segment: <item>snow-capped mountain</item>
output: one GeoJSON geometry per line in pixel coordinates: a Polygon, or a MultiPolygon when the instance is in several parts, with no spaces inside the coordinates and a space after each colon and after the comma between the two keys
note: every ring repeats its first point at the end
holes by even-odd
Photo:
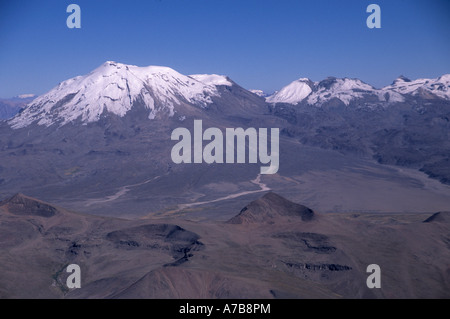
{"type": "Polygon", "coordinates": [[[164,113],[170,116],[174,115],[176,105],[187,103],[201,107],[205,107],[212,102],[211,97],[220,96],[216,85],[233,85],[226,77],[215,75],[201,75],[185,76],[168,67],[155,66],[141,67],[108,61],[87,75],[74,77],[61,83],[47,93],[36,98],[19,114],[8,123],[14,128],[26,127],[32,123],[48,126],[57,123],[61,125],[80,119],[85,123],[98,121],[104,112],[109,112],[123,117],[133,106],[136,101],[141,102],[149,111],[148,119],[154,119],[158,113],[164,113]]]}
{"type": "Polygon", "coordinates": [[[345,78],[341,79],[333,77],[330,77],[317,83],[314,92],[307,98],[308,104],[317,104],[319,105],[329,101],[333,98],[336,98],[342,101],[345,105],[349,105],[352,100],[362,98],[368,95],[376,94],[376,89],[369,85],[358,79],[353,79],[345,78]]]}
{"type": "Polygon", "coordinates": [[[386,92],[394,92],[405,95],[409,94],[414,96],[431,94],[437,97],[445,99],[450,99],[450,73],[442,76],[435,79],[418,79],[413,81],[403,76],[398,77],[390,86],[385,86],[382,90],[386,92]]]}
{"type": "Polygon", "coordinates": [[[313,89],[315,84],[310,80],[306,78],[302,78],[295,81],[284,87],[279,91],[272,95],[266,98],[266,101],[270,103],[279,103],[279,102],[292,104],[296,104],[300,102],[306,98],[311,93],[313,89]]]}
{"type": "Polygon", "coordinates": [[[267,103],[286,103],[294,105],[303,102],[312,105],[319,106],[333,99],[337,99],[348,105],[353,101],[369,97],[373,100],[392,103],[405,101],[406,95],[418,96],[426,98],[435,98],[450,99],[450,74],[446,74],[436,79],[420,79],[413,81],[401,76],[394,81],[392,85],[377,89],[370,85],[358,79],[340,78],[330,77],[319,82],[313,82],[309,79],[303,78],[297,80],[284,87],[276,93],[266,98],[267,103]]]}
{"type": "Polygon", "coordinates": [[[341,100],[346,106],[354,99],[362,98],[367,95],[376,94],[376,89],[358,79],[353,79],[345,78],[341,79],[333,77],[328,77],[328,78],[319,82],[314,82],[307,78],[301,78],[289,84],[273,95],[266,98],[266,101],[270,103],[281,103],[296,104],[304,101],[309,104],[314,105],[320,105],[334,98],[341,100]]]}
{"type": "Polygon", "coordinates": [[[34,99],[18,114],[8,122],[12,128],[23,128],[34,123],[38,125],[49,126],[56,124],[60,126],[79,120],[84,124],[97,121],[107,112],[123,117],[137,104],[142,105],[148,110],[148,119],[154,119],[163,116],[173,116],[184,105],[196,106],[201,109],[215,103],[214,109],[232,115],[238,112],[253,112],[256,104],[261,108],[266,108],[261,99],[255,99],[255,94],[264,97],[267,103],[286,103],[295,105],[299,103],[320,106],[331,101],[340,101],[347,106],[356,101],[361,105],[385,104],[405,101],[408,96],[429,99],[450,99],[450,74],[444,75],[436,79],[420,79],[412,81],[404,77],[399,77],[389,86],[378,89],[357,79],[329,77],[319,82],[314,82],[306,78],[301,78],[284,87],[270,96],[264,96],[264,92],[257,90],[248,91],[240,87],[227,76],[214,74],[203,74],[183,75],[168,67],[156,66],[141,67],[108,61],[85,76],[78,76],[62,82],[47,93],[34,99]]]}

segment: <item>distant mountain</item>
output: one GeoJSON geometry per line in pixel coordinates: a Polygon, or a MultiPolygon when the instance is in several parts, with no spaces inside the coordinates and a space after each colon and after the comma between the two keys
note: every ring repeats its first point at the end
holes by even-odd
{"type": "Polygon", "coordinates": [[[29,103],[36,97],[34,94],[23,94],[16,97],[5,99],[0,99],[0,120],[3,119],[9,119],[13,117],[23,108],[29,103]]]}
{"type": "MultiPolygon", "coordinates": [[[[299,78],[268,97],[262,90],[246,91],[226,76],[214,74],[197,74],[186,76],[168,67],[155,66],[141,67],[108,61],[88,74],[64,81],[47,93],[36,98],[18,115],[8,123],[14,128],[22,128],[34,123],[48,127],[56,123],[60,126],[79,120],[84,124],[99,121],[101,117],[109,113],[122,117],[138,104],[146,109],[148,119],[177,116],[184,117],[183,110],[195,108],[206,109],[214,105],[226,106],[223,111],[228,111],[230,115],[237,112],[228,108],[238,105],[239,107],[259,103],[255,100],[249,103],[242,103],[242,96],[251,99],[251,93],[264,98],[270,104],[282,103],[295,105],[300,104],[319,106],[340,103],[346,106],[355,103],[359,106],[371,107],[388,103],[404,102],[408,98],[439,99],[450,100],[450,74],[444,75],[436,79],[420,79],[412,81],[400,75],[390,86],[378,89],[357,79],[329,77],[319,82],[314,82],[307,78],[299,78]]],[[[25,99],[19,99],[15,102],[9,102],[9,109],[0,107],[0,115],[7,119],[17,113],[19,108],[30,102],[30,97],[24,95],[25,99]]]]}
{"type": "Polygon", "coordinates": [[[296,104],[302,101],[312,93],[315,84],[310,80],[306,78],[301,78],[291,83],[272,95],[267,97],[266,101],[270,103],[283,103],[296,104]]]}
{"type": "Polygon", "coordinates": [[[251,91],[254,95],[255,94],[260,97],[264,97],[264,98],[269,96],[269,94],[268,94],[262,90],[254,89],[250,90],[250,93],[251,91]]]}
{"type": "Polygon", "coordinates": [[[379,90],[357,79],[340,79],[331,77],[319,82],[314,82],[304,78],[294,81],[273,95],[266,98],[272,114],[285,120],[289,123],[282,131],[286,135],[298,139],[304,144],[365,156],[369,156],[384,164],[404,166],[418,169],[446,184],[450,184],[450,170],[449,159],[450,141],[448,133],[450,129],[450,75],[447,74],[434,79],[420,79],[412,81],[401,75],[390,85],[379,90]]]}
{"type": "Polygon", "coordinates": [[[147,118],[153,119],[165,116],[174,116],[180,105],[192,105],[204,109],[213,103],[212,97],[220,97],[219,86],[230,86],[234,84],[228,78],[217,75],[199,75],[185,76],[170,68],[158,66],[140,67],[108,61],[88,74],[64,81],[47,93],[37,98],[19,115],[9,122],[13,128],[25,127],[33,123],[48,126],[55,124],[64,125],[79,119],[83,123],[97,122],[106,112],[122,117],[132,109],[135,104],[141,104],[148,110],[147,118]]]}
{"type": "MultiPolygon", "coordinates": [[[[334,167],[334,156],[330,156],[326,165],[316,160],[314,153],[319,148],[344,155],[347,160],[353,157],[383,164],[404,166],[420,170],[444,183],[450,183],[450,168],[448,161],[450,118],[450,100],[437,96],[447,89],[447,76],[443,76],[432,82],[420,81],[412,86],[414,82],[402,77],[386,88],[377,89],[357,79],[330,77],[317,83],[303,77],[264,100],[262,92],[245,90],[226,75],[208,74],[184,75],[170,68],[157,66],[141,67],[108,61],[88,74],[64,81],[47,93],[36,98],[11,120],[0,122],[0,194],[7,196],[23,192],[84,213],[94,208],[97,214],[139,216],[151,212],[163,211],[169,207],[194,204],[198,198],[206,202],[231,195],[223,189],[233,189],[240,194],[255,190],[255,181],[260,165],[206,165],[175,165],[171,160],[171,149],[175,143],[171,139],[171,132],[181,126],[192,130],[194,119],[202,119],[204,128],[215,127],[222,129],[229,127],[280,128],[280,166],[278,174],[289,179],[313,168],[334,167]]],[[[266,185],[275,192],[285,181],[279,184],[266,185]]],[[[232,204],[241,207],[239,199],[232,204]]]]}
{"type": "MultiPolygon", "coordinates": [[[[108,205],[116,205],[115,196],[105,202],[101,199],[124,187],[117,196],[120,201],[126,199],[137,189],[153,188],[145,191],[147,199],[139,203],[132,200],[133,209],[113,208],[118,213],[140,214],[156,209],[163,209],[179,195],[191,181],[192,176],[205,176],[203,180],[195,187],[213,180],[215,175],[206,173],[212,168],[206,165],[175,165],[171,160],[171,149],[175,143],[171,139],[172,130],[181,126],[191,130],[195,119],[202,119],[204,127],[277,127],[270,121],[278,121],[278,117],[266,117],[267,105],[263,99],[246,90],[226,76],[211,74],[183,75],[170,68],[156,66],[140,67],[111,62],[107,62],[88,74],[64,81],[44,95],[38,97],[11,120],[0,122],[0,193],[12,194],[22,192],[60,204],[60,200],[71,198],[72,203],[64,206],[85,211],[94,206],[103,211],[109,210],[108,205]],[[157,201],[153,196],[162,196],[157,201]]],[[[217,165],[212,170],[231,182],[254,179],[257,166],[253,164],[251,168],[244,165],[235,166],[232,173],[228,172],[228,165],[217,165]]]]}
{"type": "Polygon", "coordinates": [[[406,95],[419,96],[425,98],[441,98],[446,100],[450,100],[450,73],[442,76],[435,79],[418,79],[413,81],[403,76],[401,76],[394,81],[390,86],[387,86],[382,89],[385,92],[395,92],[399,94],[406,95]]]}
{"type": "Polygon", "coordinates": [[[433,98],[438,98],[450,100],[450,73],[435,79],[420,79],[412,81],[402,76],[395,80],[392,85],[379,89],[365,83],[358,79],[328,77],[328,78],[319,82],[313,82],[306,78],[302,78],[295,81],[284,87],[276,93],[266,98],[267,103],[285,103],[295,105],[299,103],[304,103],[309,105],[320,106],[335,99],[340,101],[347,106],[354,101],[364,101],[372,103],[381,102],[395,103],[396,102],[404,102],[408,96],[420,97],[428,99],[433,98]]]}
{"type": "Polygon", "coordinates": [[[450,107],[448,74],[433,80],[410,80],[402,76],[385,88],[377,89],[358,79],[330,77],[319,82],[301,78],[264,100],[262,92],[245,90],[226,75],[208,74],[183,75],[170,68],[157,66],[140,67],[108,61],[89,74],[64,81],[49,92],[32,100],[10,121],[0,121],[0,212],[0,298],[381,298],[450,298],[450,270],[449,186],[427,179],[419,170],[444,183],[450,184],[450,107]],[[171,132],[180,126],[192,131],[194,119],[201,119],[204,128],[279,128],[280,169],[273,175],[260,176],[260,163],[211,164],[205,163],[173,164],[171,132]],[[367,266],[374,262],[382,267],[383,289],[367,289],[367,266]],[[73,263],[81,265],[83,289],[68,289],[66,266],[73,263]]]}

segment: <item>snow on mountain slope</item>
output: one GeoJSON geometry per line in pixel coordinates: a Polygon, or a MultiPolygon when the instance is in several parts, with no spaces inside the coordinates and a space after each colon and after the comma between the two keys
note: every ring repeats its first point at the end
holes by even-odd
{"type": "Polygon", "coordinates": [[[312,92],[312,88],[315,84],[306,78],[301,78],[286,86],[276,93],[266,98],[266,101],[270,103],[283,103],[296,104],[302,101],[312,92]]]}
{"type": "Polygon", "coordinates": [[[421,93],[425,92],[430,93],[438,97],[445,99],[450,99],[450,74],[446,74],[442,76],[435,79],[418,79],[413,81],[403,76],[401,76],[394,81],[391,85],[383,88],[382,90],[386,92],[395,92],[401,94],[410,94],[414,96],[421,93]]]}
{"type": "MultiPolygon", "coordinates": [[[[22,128],[34,123],[47,126],[55,124],[64,125],[79,119],[84,123],[95,122],[106,112],[122,116],[129,112],[136,102],[145,106],[149,111],[148,119],[155,119],[159,113],[174,116],[176,106],[186,103],[205,108],[213,102],[211,97],[220,97],[219,86],[233,86],[234,82],[225,76],[214,74],[197,74],[185,76],[170,68],[158,66],[139,67],[108,61],[87,75],[74,77],[61,83],[47,93],[36,98],[28,104],[25,109],[7,122],[14,128],[22,128]]],[[[435,79],[420,79],[413,81],[401,76],[391,85],[378,90],[358,79],[330,77],[319,82],[313,82],[306,78],[300,78],[265,99],[269,103],[284,103],[297,104],[301,102],[312,105],[319,106],[333,99],[340,99],[346,106],[355,100],[367,98],[371,104],[375,101],[392,103],[405,101],[407,95],[425,98],[437,98],[450,99],[450,73],[435,79]]],[[[263,95],[263,92],[252,90],[256,94],[263,95]]]]}
{"type": "Polygon", "coordinates": [[[353,79],[345,78],[341,79],[333,77],[331,77],[319,82],[316,86],[316,90],[309,96],[307,100],[308,104],[322,104],[334,98],[341,100],[345,105],[349,105],[352,100],[365,97],[364,95],[372,94],[376,94],[376,89],[358,79],[353,79]]]}
{"type": "Polygon", "coordinates": [[[35,99],[23,112],[12,119],[9,123],[14,128],[25,127],[35,122],[40,125],[49,126],[56,123],[63,125],[80,118],[85,123],[97,121],[105,111],[113,113],[123,117],[132,107],[134,102],[140,100],[149,110],[149,118],[153,119],[159,111],[174,115],[174,107],[182,102],[186,102],[203,107],[212,102],[211,97],[219,95],[217,88],[213,85],[206,84],[195,79],[181,74],[170,68],[158,66],[139,67],[108,61],[87,75],[74,77],[61,83],[49,92],[35,99]]]}
{"type": "Polygon", "coordinates": [[[270,96],[262,90],[254,89],[252,89],[250,90],[249,91],[255,94],[260,97],[264,97],[263,98],[270,96]]]}
{"type": "Polygon", "coordinates": [[[378,99],[383,102],[394,103],[399,102],[403,102],[405,101],[405,97],[401,94],[394,91],[386,91],[382,89],[376,92],[378,96],[378,99]]]}
{"type": "Polygon", "coordinates": [[[354,99],[360,98],[368,94],[376,94],[376,89],[360,80],[347,78],[339,79],[334,77],[330,77],[320,82],[313,82],[306,78],[302,78],[291,83],[283,88],[278,92],[266,98],[266,101],[270,103],[283,103],[296,104],[305,101],[309,104],[314,105],[320,105],[334,98],[340,99],[343,103],[347,105],[354,99]]]}
{"type": "Polygon", "coordinates": [[[232,84],[226,76],[219,75],[215,74],[196,74],[192,75],[188,75],[192,78],[207,85],[212,85],[216,86],[219,85],[232,86],[232,84]]]}
{"type": "Polygon", "coordinates": [[[266,98],[266,101],[270,103],[283,103],[296,104],[301,102],[305,102],[311,105],[320,106],[334,98],[341,100],[345,105],[349,105],[352,101],[370,96],[381,102],[395,103],[398,102],[404,102],[407,95],[418,96],[429,98],[433,96],[444,99],[450,99],[450,73],[435,79],[419,79],[412,81],[402,76],[396,79],[392,85],[377,89],[369,85],[358,79],[342,78],[331,77],[319,82],[312,82],[307,79],[300,79],[293,82],[283,88],[278,92],[266,98]]]}

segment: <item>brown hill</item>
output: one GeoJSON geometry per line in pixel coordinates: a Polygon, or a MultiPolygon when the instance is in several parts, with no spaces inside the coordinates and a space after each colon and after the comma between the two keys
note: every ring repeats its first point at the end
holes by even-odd
{"type": "Polygon", "coordinates": [[[276,222],[286,218],[299,218],[303,221],[311,221],[314,217],[314,212],[310,208],[290,201],[273,192],[269,192],[262,197],[252,202],[241,210],[239,214],[229,220],[228,223],[233,224],[251,224],[255,223],[270,224],[276,223],[276,222]]]}
{"type": "Polygon", "coordinates": [[[26,196],[22,194],[18,193],[10,198],[0,202],[0,208],[4,209],[10,213],[16,215],[25,215],[45,217],[48,218],[53,216],[58,213],[58,209],[51,205],[33,198],[26,196]]]}
{"type": "Polygon", "coordinates": [[[320,214],[273,193],[269,193],[252,202],[228,223],[184,220],[179,218],[130,220],[81,214],[63,209],[21,194],[0,202],[0,298],[286,298],[450,298],[450,232],[449,213],[423,214],[382,214],[372,213],[320,214]],[[382,289],[369,289],[366,284],[367,268],[371,264],[378,264],[382,270],[382,289]],[[69,289],[66,284],[68,274],[66,269],[69,264],[78,264],[81,269],[82,289],[69,289]],[[253,225],[250,232],[247,225],[253,225]],[[241,228],[236,223],[245,224],[241,228]]]}

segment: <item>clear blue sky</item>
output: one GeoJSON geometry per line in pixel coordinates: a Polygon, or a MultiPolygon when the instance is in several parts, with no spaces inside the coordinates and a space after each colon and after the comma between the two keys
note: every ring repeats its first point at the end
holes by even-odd
{"type": "Polygon", "coordinates": [[[225,74],[247,89],[262,89],[271,93],[299,77],[308,77],[315,81],[331,76],[342,77],[356,77],[378,88],[388,84],[401,74],[411,78],[434,77],[450,72],[450,0],[319,0],[313,1],[291,0],[105,0],[0,0],[0,97],[9,97],[25,93],[43,94],[65,79],[87,73],[107,60],[142,66],[153,65],[169,66],[184,74],[203,73],[225,74]],[[381,6],[382,29],[367,29],[366,24],[366,6],[372,2],[381,6]],[[71,2],[81,6],[81,29],[68,29],[66,8],[71,2]]]}

